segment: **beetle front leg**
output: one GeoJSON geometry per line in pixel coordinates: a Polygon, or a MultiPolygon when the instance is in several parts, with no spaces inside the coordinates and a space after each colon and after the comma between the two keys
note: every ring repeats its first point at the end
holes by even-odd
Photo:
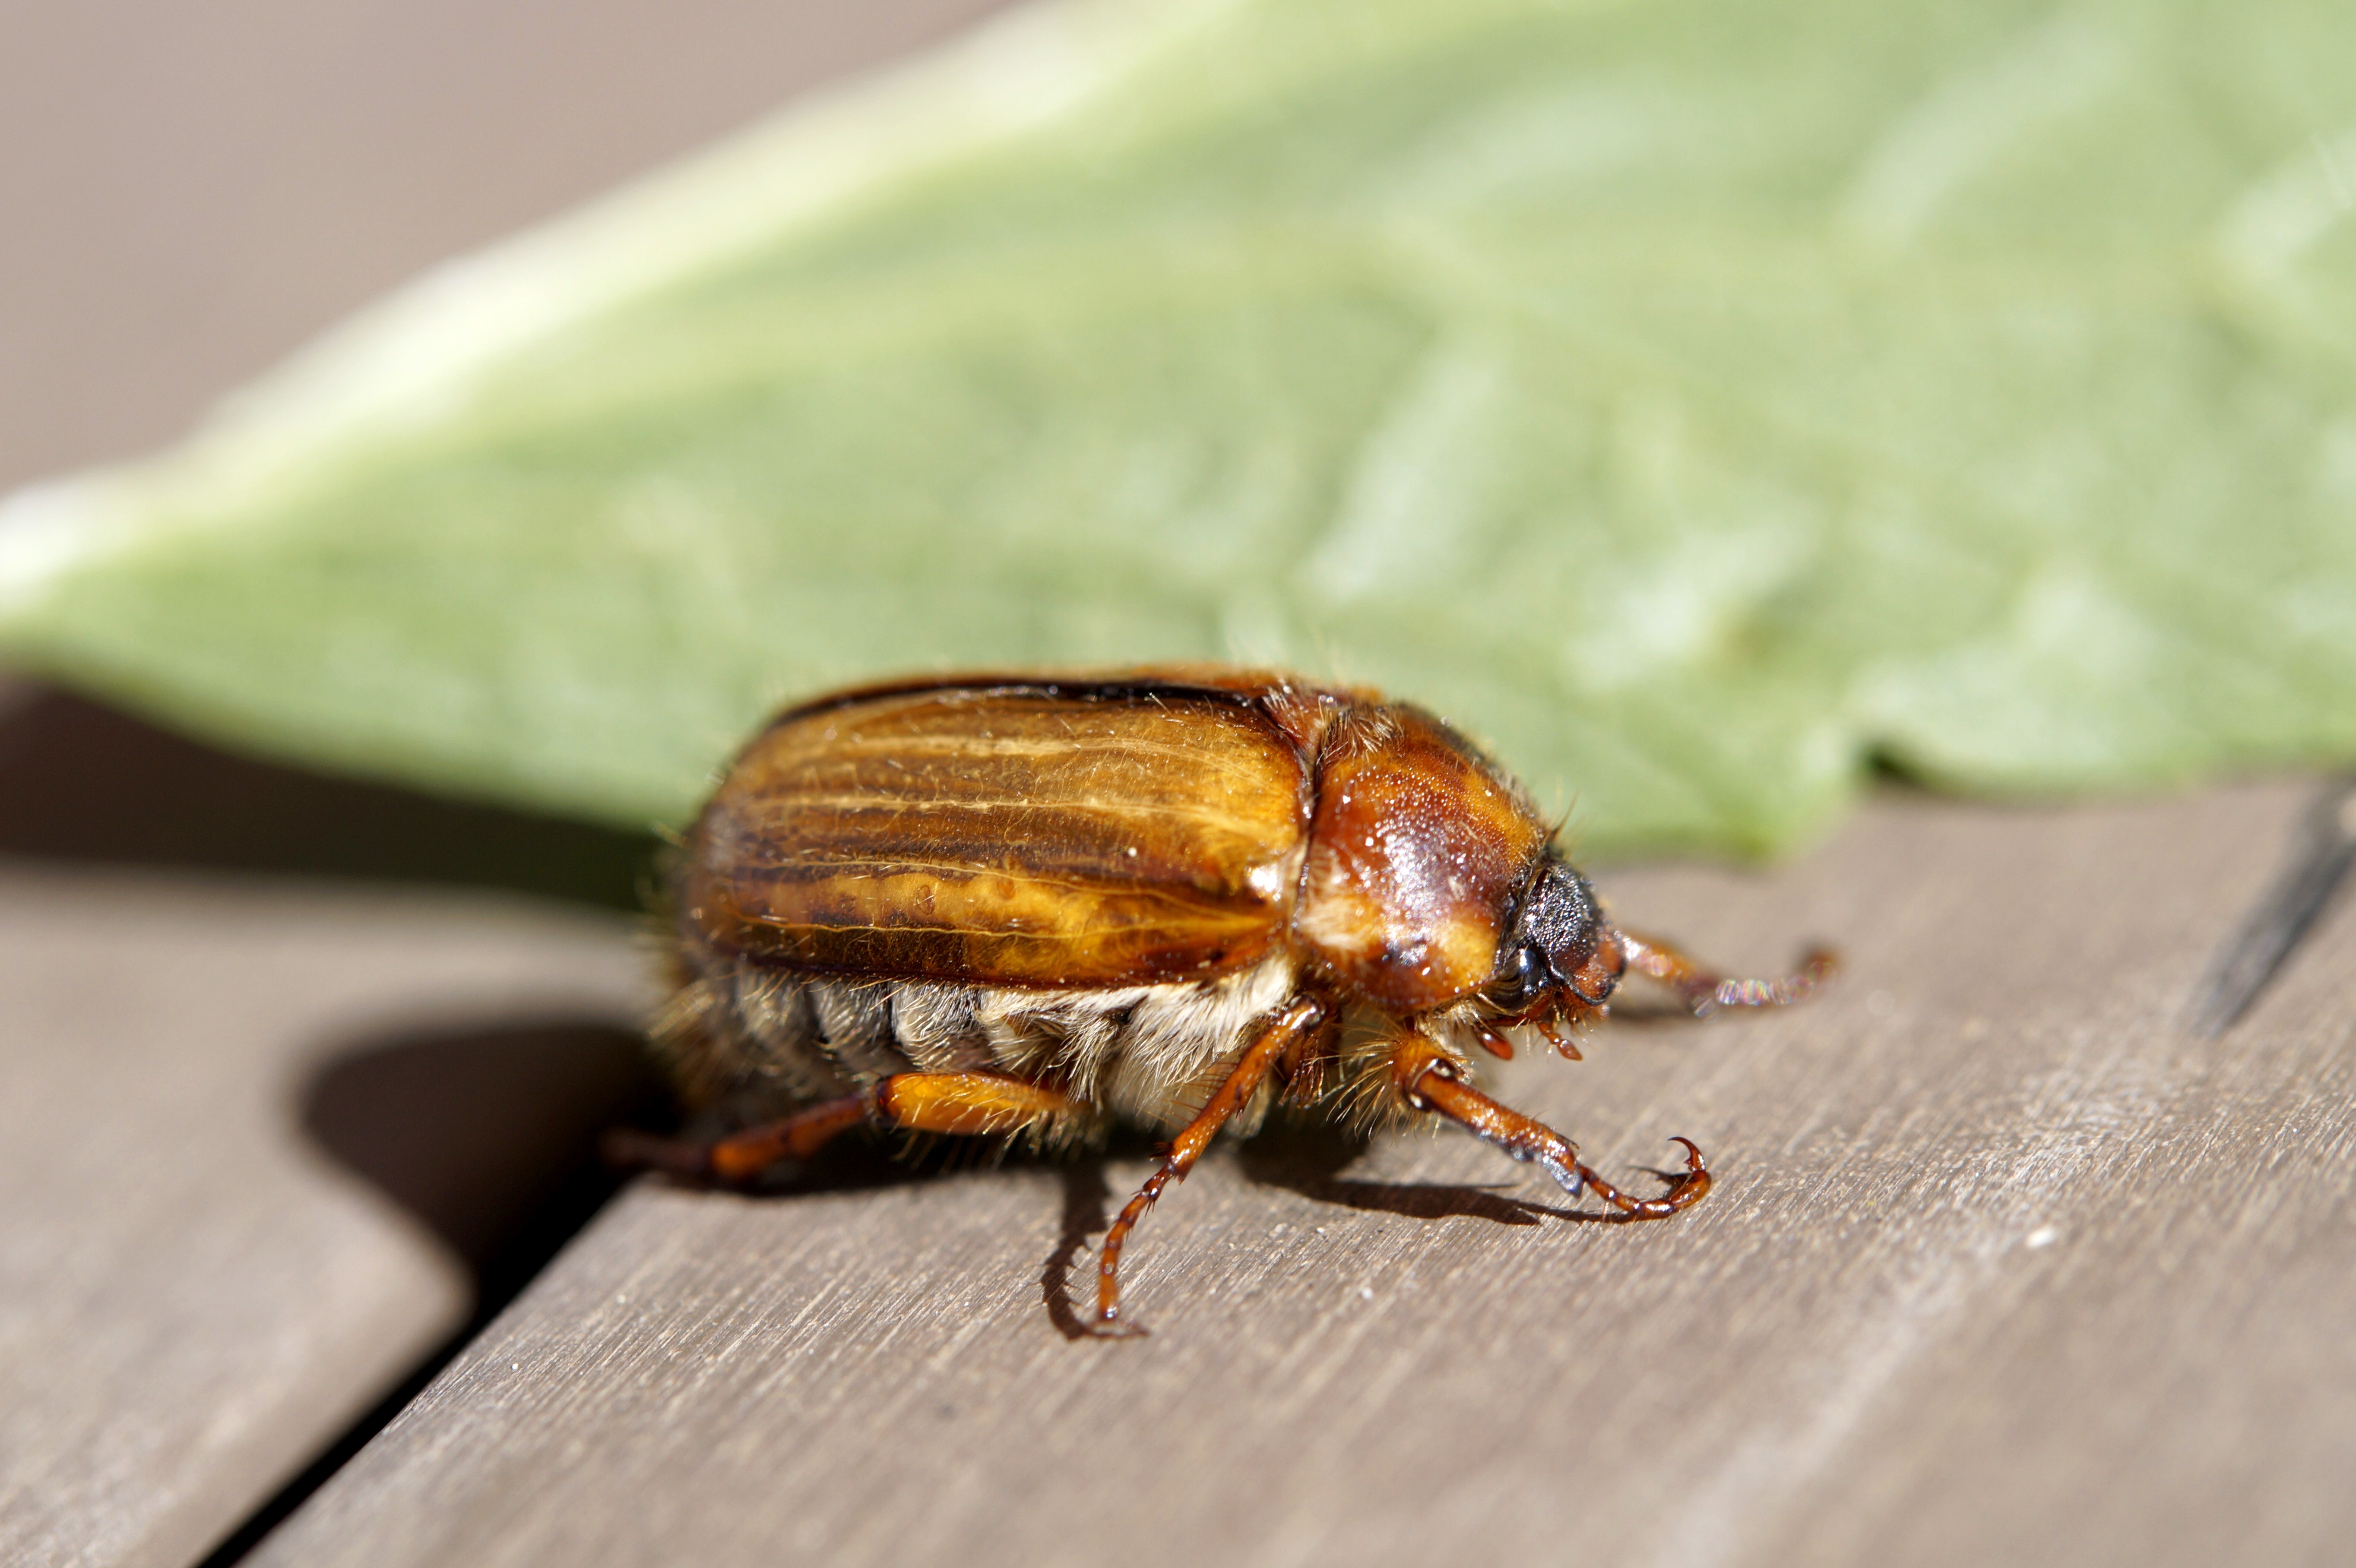
{"type": "Polygon", "coordinates": [[[1064,1093],[1001,1073],[971,1072],[950,1073],[900,1073],[883,1079],[873,1089],[809,1107],[783,1119],[752,1127],[708,1144],[685,1143],[624,1131],[608,1136],[605,1150],[615,1162],[692,1178],[740,1183],[785,1160],[809,1157],[843,1133],[865,1125],[923,1132],[968,1135],[1010,1134],[1024,1131],[1079,1109],[1064,1093]]]}
{"type": "Polygon", "coordinates": [[[1642,1200],[1620,1191],[1579,1160],[1577,1146],[1547,1126],[1483,1094],[1464,1083],[1458,1062],[1419,1036],[1410,1035],[1402,1040],[1393,1059],[1392,1083],[1410,1109],[1438,1114],[1517,1160],[1539,1164],[1574,1199],[1589,1189],[1626,1219],[1661,1219],[1692,1206],[1709,1191],[1713,1180],[1697,1148],[1689,1139],[1675,1138],[1686,1150],[1687,1168],[1663,1199],[1642,1200]]]}
{"type": "Polygon", "coordinates": [[[1129,1233],[1171,1183],[1183,1180],[1226,1123],[1252,1099],[1290,1050],[1317,1030],[1326,1019],[1330,1005],[1323,997],[1301,996],[1289,1002],[1273,1016],[1200,1111],[1172,1141],[1162,1166],[1134,1195],[1108,1231],[1100,1256],[1098,1310],[1089,1330],[1098,1338],[1141,1336],[1143,1328],[1119,1321],[1119,1262],[1129,1233]]]}
{"type": "Polygon", "coordinates": [[[1807,950],[1794,974],[1772,978],[1732,978],[1717,973],[1667,942],[1622,930],[1616,933],[1628,965],[1672,988],[1694,1016],[1704,1017],[1719,1008],[1756,1008],[1790,1006],[1806,998],[1837,967],[1837,955],[1826,947],[1807,950]]]}

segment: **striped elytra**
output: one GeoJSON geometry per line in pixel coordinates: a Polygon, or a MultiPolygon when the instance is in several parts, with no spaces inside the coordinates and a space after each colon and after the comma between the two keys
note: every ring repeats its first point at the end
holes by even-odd
{"type": "Polygon", "coordinates": [[[1221,975],[1262,957],[1281,936],[1299,880],[1311,793],[1308,765],[1296,745],[1251,705],[1173,691],[1156,699],[1073,697],[1039,689],[940,688],[819,707],[783,716],[744,752],[696,827],[681,895],[703,938],[737,955],[833,973],[1031,986],[1097,986],[1221,975]]]}

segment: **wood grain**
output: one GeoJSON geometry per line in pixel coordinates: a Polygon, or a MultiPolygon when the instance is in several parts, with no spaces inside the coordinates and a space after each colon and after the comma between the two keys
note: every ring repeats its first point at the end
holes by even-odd
{"type": "Polygon", "coordinates": [[[2332,1561],[2356,1519],[2356,1353],[2342,1328],[2356,1307],[2356,919],[2332,919],[2240,1029],[2201,1044],[2176,1027],[2204,962],[2266,879],[2304,791],[2287,784],[2103,810],[2008,811],[1881,800],[1806,861],[1769,878],[1671,869],[1602,878],[1622,915],[1737,965],[1771,966],[1817,936],[1847,948],[1849,970],[1817,1004],[1775,1018],[1613,1027],[1581,1064],[1522,1062],[1508,1093],[1580,1136],[1607,1171],[1660,1163],[1672,1132],[1701,1140],[1721,1174],[1719,1192],[1682,1221],[1633,1227],[1573,1222],[1549,1191],[1464,1139],[1401,1137],[1358,1157],[1317,1136],[1273,1136],[1213,1158],[1147,1221],[1131,1251],[1130,1304],[1154,1337],[1129,1344],[1066,1341],[1064,1271],[1146,1164],[991,1168],[863,1189],[747,1199],[643,1184],[616,1206],[406,1413],[262,1549],[265,1563],[1430,1563],[1494,1557],[1630,1563],[2332,1561]]]}
{"type": "Polygon", "coordinates": [[[637,959],[625,921],[568,917],[469,895],[324,892],[126,873],[44,872],[0,870],[0,1563],[178,1565],[198,1558],[467,1317],[470,1286],[461,1259],[304,1136],[305,1088],[350,1049],[459,1023],[625,1015],[640,999],[637,959]]]}

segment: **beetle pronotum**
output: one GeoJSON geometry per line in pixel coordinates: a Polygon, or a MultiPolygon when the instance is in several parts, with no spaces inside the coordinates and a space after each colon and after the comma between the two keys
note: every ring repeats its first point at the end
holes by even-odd
{"type": "Polygon", "coordinates": [[[686,837],[671,885],[672,995],[653,1032],[674,1073],[697,1096],[764,1088],[793,1112],[705,1146],[629,1140],[635,1158],[687,1174],[741,1181],[861,1125],[1076,1143],[1122,1118],[1174,1134],[1160,1167],[1110,1225],[1100,1254],[1094,1331],[1124,1334],[1117,1268],[1130,1231],[1226,1125],[1248,1130],[1278,1097],[1375,1123],[1438,1116],[1633,1219],[1665,1217],[1700,1200],[1711,1180],[1699,1149],[1683,1138],[1686,1168],[1656,1200],[1623,1194],[1580,1162],[1571,1141],[1480,1093],[1475,1051],[1507,1057],[1534,1033],[1577,1055],[1565,1033],[1601,1016],[1626,969],[1661,980],[1697,1012],[1797,1001],[1830,965],[1822,953],[1781,980],[1725,980],[1664,943],[1617,929],[1519,787],[1463,738],[1419,708],[1264,672],[1184,666],[1091,677],[991,676],[933,678],[834,694],[783,712],[742,752],[686,837]]]}

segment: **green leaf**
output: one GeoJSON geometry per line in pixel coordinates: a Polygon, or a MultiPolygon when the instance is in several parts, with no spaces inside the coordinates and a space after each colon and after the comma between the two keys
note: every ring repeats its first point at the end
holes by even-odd
{"type": "Polygon", "coordinates": [[[1877,758],[1956,789],[2041,793],[2158,786],[2229,769],[2356,757],[2356,9],[2339,0],[1979,1],[1119,0],[1023,12],[893,78],[796,112],[641,188],[417,283],[231,403],[186,446],[145,464],[22,495],[0,511],[0,641],[16,659],[237,741],[304,759],[630,825],[680,818],[739,737],[772,705],[845,679],[910,667],[1237,656],[1376,683],[1446,712],[1561,805],[1588,848],[1783,848],[1826,823],[1877,758]]]}

